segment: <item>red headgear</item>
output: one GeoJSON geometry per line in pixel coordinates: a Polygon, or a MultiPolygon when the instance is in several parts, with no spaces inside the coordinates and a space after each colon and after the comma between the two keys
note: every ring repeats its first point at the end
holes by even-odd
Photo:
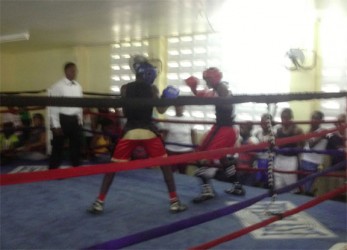
{"type": "Polygon", "coordinates": [[[209,82],[212,86],[213,87],[215,86],[221,81],[222,77],[222,73],[218,68],[213,67],[206,69],[203,73],[203,78],[204,80],[209,82]]]}

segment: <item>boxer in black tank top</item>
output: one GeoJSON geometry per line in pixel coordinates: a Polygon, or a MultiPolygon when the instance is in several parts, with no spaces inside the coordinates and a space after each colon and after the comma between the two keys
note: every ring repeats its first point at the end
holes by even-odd
{"type": "MultiPolygon", "coordinates": [[[[126,162],[130,160],[132,152],[139,146],[142,146],[150,157],[166,157],[167,155],[163,142],[156,127],[152,122],[153,107],[144,105],[139,106],[124,105],[123,112],[127,120],[122,137],[116,146],[111,161],[116,162],[126,162]]],[[[142,63],[136,69],[136,81],[122,86],[121,91],[122,98],[130,99],[133,98],[141,98],[152,99],[159,98],[159,91],[153,83],[156,77],[156,71],[154,67],[148,63],[142,63]]],[[[170,203],[170,212],[175,213],[184,211],[188,208],[180,202],[176,193],[176,187],[171,167],[166,166],[161,168],[169,195],[170,203]]],[[[95,214],[102,213],[105,199],[109,189],[114,179],[115,173],[110,173],[105,175],[103,181],[98,198],[87,211],[95,214]]],[[[168,107],[156,107],[158,113],[164,113],[168,107]]],[[[164,99],[165,96],[163,91],[164,99]]]]}

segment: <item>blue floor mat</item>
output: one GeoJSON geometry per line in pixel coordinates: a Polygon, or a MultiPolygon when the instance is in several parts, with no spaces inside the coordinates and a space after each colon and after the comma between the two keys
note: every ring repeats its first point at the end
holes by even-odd
{"type": "MultiPolygon", "coordinates": [[[[175,174],[177,190],[182,201],[190,206],[186,212],[172,215],[169,211],[168,196],[161,172],[157,169],[143,169],[134,171],[122,172],[118,174],[110,190],[106,201],[104,214],[95,216],[87,213],[86,210],[97,196],[102,179],[101,175],[1,187],[1,249],[81,249],[131,234],[174,222],[211,211],[263,194],[267,190],[251,187],[246,187],[247,194],[243,197],[238,197],[225,194],[223,190],[228,187],[228,183],[213,181],[218,196],[214,199],[198,205],[193,204],[189,201],[199,193],[200,189],[196,178],[190,176],[175,174]]],[[[315,207],[288,218],[270,225],[263,229],[218,246],[213,249],[328,249],[339,242],[347,242],[346,235],[346,216],[347,212],[346,203],[338,202],[329,200],[315,207]]],[[[171,234],[127,247],[127,249],[186,249],[241,229],[262,219],[262,211],[270,199],[266,199],[249,208],[221,218],[171,234]]],[[[279,195],[275,204],[281,209],[289,209],[307,202],[311,198],[292,194],[279,195]]]]}

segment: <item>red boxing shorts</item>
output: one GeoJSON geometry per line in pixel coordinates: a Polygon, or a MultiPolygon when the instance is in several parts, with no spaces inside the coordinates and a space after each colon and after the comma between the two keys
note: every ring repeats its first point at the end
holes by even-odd
{"type": "Polygon", "coordinates": [[[139,140],[127,139],[120,139],[118,143],[117,144],[112,157],[112,161],[128,161],[131,157],[132,154],[136,147],[141,146],[144,148],[147,153],[149,157],[163,157],[167,156],[165,148],[162,141],[160,137],[155,137],[155,138],[139,140]]]}
{"type": "Polygon", "coordinates": [[[198,149],[200,151],[204,151],[217,149],[230,147],[234,147],[237,139],[237,135],[235,129],[231,126],[220,126],[214,125],[209,132],[202,142],[198,149]]]}

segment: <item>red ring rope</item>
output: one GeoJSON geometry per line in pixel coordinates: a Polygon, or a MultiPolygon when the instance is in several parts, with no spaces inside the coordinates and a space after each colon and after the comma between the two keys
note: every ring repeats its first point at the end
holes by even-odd
{"type": "MultiPolygon", "coordinates": [[[[174,156],[170,156],[165,158],[159,157],[142,160],[137,160],[124,163],[111,163],[94,166],[87,166],[76,168],[60,169],[56,169],[48,171],[43,171],[26,173],[6,174],[0,175],[0,185],[7,185],[51,180],[91,175],[123,171],[131,170],[155,166],[166,166],[204,159],[212,159],[219,158],[227,154],[232,154],[254,150],[262,149],[268,146],[268,142],[264,142],[253,145],[246,145],[236,148],[224,148],[215,150],[190,153],[174,156]]],[[[317,132],[279,139],[276,140],[276,145],[284,145],[290,143],[310,139],[308,138],[319,137],[338,130],[337,128],[317,132]]]]}

